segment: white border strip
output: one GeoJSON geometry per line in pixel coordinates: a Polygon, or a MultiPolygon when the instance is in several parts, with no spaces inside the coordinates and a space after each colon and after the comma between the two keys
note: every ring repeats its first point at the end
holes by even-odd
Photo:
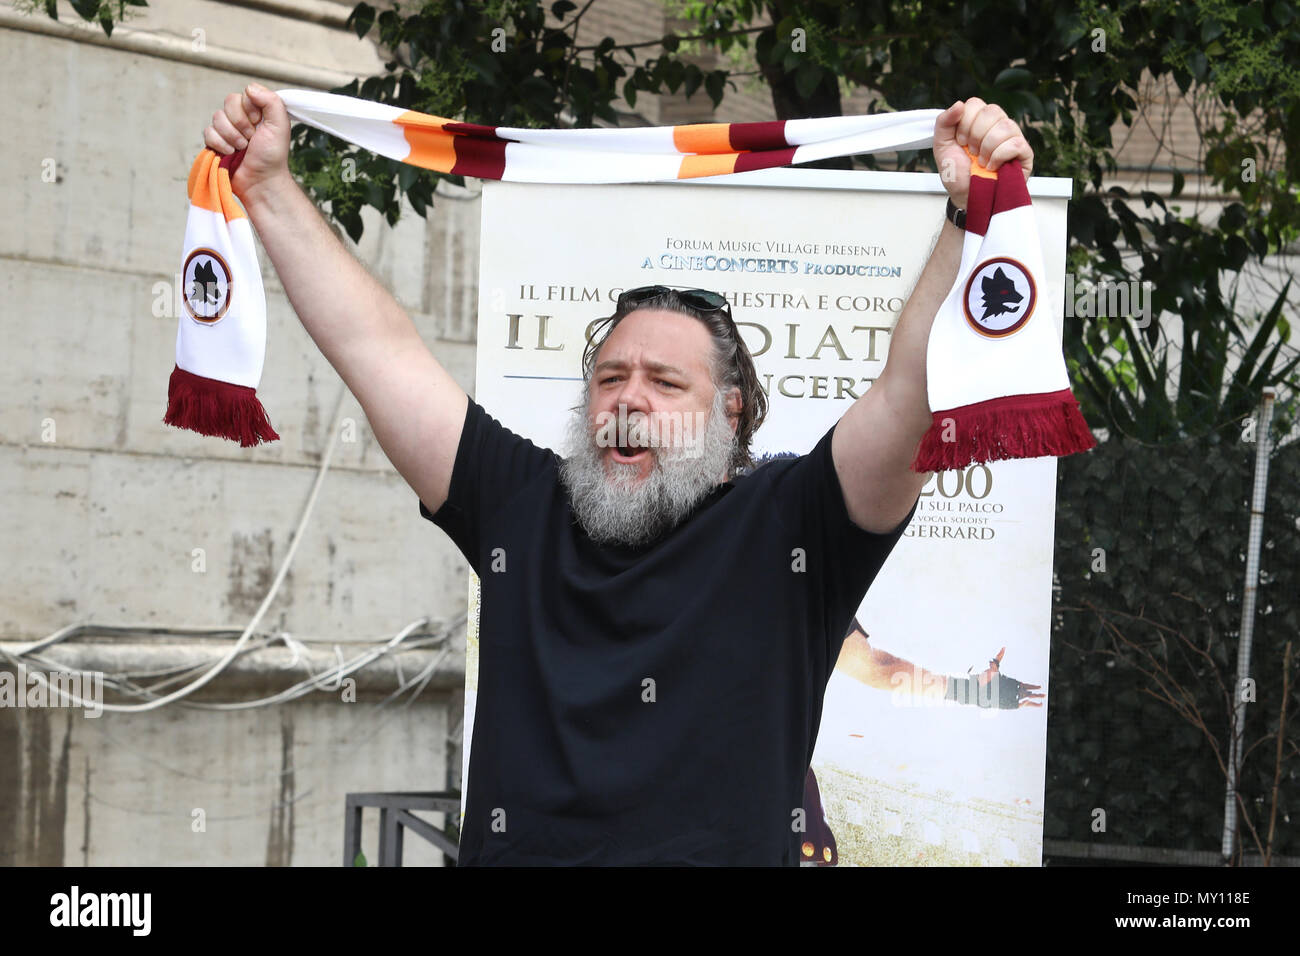
{"type": "MultiPolygon", "coordinates": [[[[715,176],[676,180],[672,184],[748,186],[769,186],[826,189],[842,189],[929,193],[941,194],[945,191],[938,174],[867,170],[831,170],[787,167],[715,176]]],[[[1026,182],[1031,197],[1071,199],[1073,192],[1073,180],[1066,177],[1032,177],[1026,182]]]]}

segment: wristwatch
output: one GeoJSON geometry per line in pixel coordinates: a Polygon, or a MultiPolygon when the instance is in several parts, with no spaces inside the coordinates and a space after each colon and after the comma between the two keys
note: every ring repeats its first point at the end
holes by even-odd
{"type": "Polygon", "coordinates": [[[966,210],[957,208],[949,196],[947,203],[945,214],[948,220],[952,222],[958,229],[965,230],[966,210]]]}

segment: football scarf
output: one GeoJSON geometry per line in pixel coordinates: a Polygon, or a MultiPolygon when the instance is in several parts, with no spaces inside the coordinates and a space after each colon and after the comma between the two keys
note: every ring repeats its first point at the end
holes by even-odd
{"type": "Polygon", "coordinates": [[[194,161],[188,178],[189,206],[181,274],[183,292],[176,344],[175,366],[169,381],[168,404],[163,423],[238,442],[245,447],[278,439],[255,392],[263,370],[266,333],[265,297],[250,224],[231,189],[230,174],[242,152],[223,157],[206,147],[194,161]]]}
{"type": "MultiPolygon", "coordinates": [[[[302,90],[278,90],[291,118],[391,159],[444,173],[513,182],[590,184],[668,181],[744,172],[855,154],[929,147],[939,110],[765,122],[622,129],[525,129],[463,123],[352,97],[302,90]]],[[[1003,165],[1015,175],[973,178],[961,277],[972,267],[991,282],[992,306],[981,305],[981,318],[966,321],[952,308],[961,278],[934,323],[928,354],[930,409],[941,408],[912,466],[917,470],[963,467],[973,461],[1067,453],[1090,447],[1091,437],[1070,395],[1063,359],[1050,322],[1028,322],[1038,303],[1042,269],[1027,190],[1019,166],[1003,165]],[[1015,344],[980,358],[986,365],[961,359],[971,351],[958,340],[963,335],[987,346],[1015,344]],[[1012,204],[1013,190],[994,202],[1000,184],[1014,180],[1024,201],[1012,204]],[[988,268],[995,234],[1006,247],[997,267],[988,268]],[[989,194],[982,220],[976,212],[977,180],[989,194]],[[993,213],[1019,215],[1007,228],[992,229],[993,213]],[[1032,390],[1050,386],[1047,399],[1032,390]]],[[[205,147],[192,164],[188,184],[190,202],[182,267],[183,301],[165,423],[250,446],[278,439],[255,392],[263,369],[266,335],[265,300],[250,224],[233,195],[229,181],[242,159],[242,151],[224,157],[205,147]]]]}
{"type": "Polygon", "coordinates": [[[1067,455],[1094,447],[1096,442],[1071,392],[1057,328],[1043,302],[1045,274],[1036,222],[1023,172],[1017,163],[1003,163],[997,172],[986,170],[973,155],[963,250],[957,278],[933,321],[927,345],[927,396],[933,422],[920,443],[911,467],[916,472],[952,470],[994,460],[1067,455]]]}

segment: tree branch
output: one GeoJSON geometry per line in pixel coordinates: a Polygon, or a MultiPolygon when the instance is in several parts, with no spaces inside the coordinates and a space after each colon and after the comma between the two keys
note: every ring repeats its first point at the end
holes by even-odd
{"type": "Polygon", "coordinates": [[[1264,866],[1270,866],[1271,857],[1276,827],[1277,808],[1283,758],[1283,741],[1286,724],[1286,713],[1289,694],[1289,685],[1292,642],[1287,640],[1284,650],[1282,674],[1282,691],[1281,708],[1276,736],[1278,740],[1275,761],[1275,772],[1272,789],[1270,818],[1266,849],[1264,855],[1264,866]]]}
{"type": "MultiPolygon", "coordinates": [[[[658,39],[625,44],[616,44],[615,49],[630,50],[636,48],[662,45],[665,39],[675,38],[680,42],[705,41],[718,39],[729,36],[755,33],[770,28],[770,23],[761,26],[722,32],[687,36],[679,36],[675,34],[666,34],[658,39]]],[[[589,46],[575,47],[575,51],[582,51],[595,50],[599,48],[599,44],[589,46]]]]}

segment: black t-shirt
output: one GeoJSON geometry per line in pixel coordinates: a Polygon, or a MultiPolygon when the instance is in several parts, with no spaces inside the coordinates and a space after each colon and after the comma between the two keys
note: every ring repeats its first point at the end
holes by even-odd
{"type": "Polygon", "coordinates": [[[478,688],[459,864],[689,864],[798,865],[804,784],[819,726],[824,691],[850,623],[866,591],[916,509],[888,534],[868,534],[849,520],[831,455],[832,426],[807,456],[773,461],[713,489],[685,521],[652,545],[637,550],[595,545],[576,522],[559,476],[559,456],[510,431],[471,399],[456,456],[448,499],[435,516],[420,502],[420,513],[446,531],[481,579],[478,688]]]}

